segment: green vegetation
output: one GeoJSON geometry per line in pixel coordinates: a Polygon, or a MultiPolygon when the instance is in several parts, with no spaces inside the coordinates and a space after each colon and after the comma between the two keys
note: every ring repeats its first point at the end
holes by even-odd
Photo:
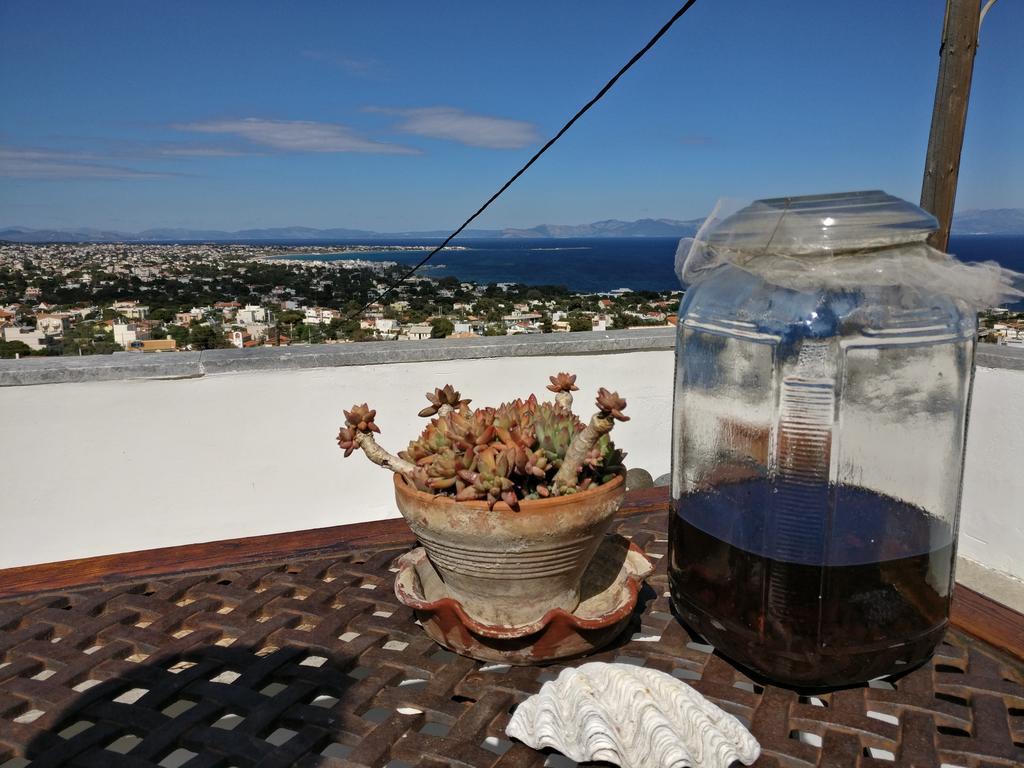
{"type": "Polygon", "coordinates": [[[592,322],[589,317],[578,313],[571,313],[568,320],[571,332],[583,332],[592,330],[592,322]]]}
{"type": "Polygon", "coordinates": [[[117,352],[109,320],[136,324],[139,334],[155,339],[173,338],[179,349],[212,349],[230,346],[225,334],[248,323],[234,320],[234,309],[253,304],[273,312],[273,321],[254,329],[251,319],[247,330],[257,343],[322,343],[393,338],[412,324],[429,324],[432,338],[451,336],[457,323],[467,322],[488,337],[514,332],[590,331],[598,314],[610,328],[664,323],[644,316],[649,312],[673,311],[679,294],[640,292],[611,296],[573,294],[564,286],[489,285],[482,287],[463,283],[454,275],[436,279],[415,277],[362,317],[391,319],[398,323],[398,330],[363,328],[355,317],[382,288],[404,274],[405,267],[376,264],[351,267],[298,261],[273,262],[254,257],[288,253],[285,248],[226,245],[165,246],[134,244],[29,245],[0,244],[0,307],[14,307],[17,314],[5,320],[26,328],[36,325],[36,314],[66,313],[65,331],[40,352],[5,345],[5,355],[84,355],[117,352]],[[114,310],[113,303],[131,299],[149,308],[145,319],[133,318],[130,309],[114,310]],[[307,308],[318,308],[319,324],[307,322],[307,308]]]}
{"type": "Polygon", "coordinates": [[[0,359],[12,359],[18,356],[24,357],[32,354],[31,348],[23,342],[17,341],[13,341],[9,342],[0,340],[0,359]]]}
{"type": "Polygon", "coordinates": [[[223,334],[208,325],[195,325],[190,329],[189,336],[189,343],[193,349],[199,350],[223,348],[232,346],[224,339],[223,334]]]}
{"type": "Polygon", "coordinates": [[[444,338],[454,333],[454,324],[448,319],[444,317],[434,319],[431,323],[431,338],[444,338]]]}

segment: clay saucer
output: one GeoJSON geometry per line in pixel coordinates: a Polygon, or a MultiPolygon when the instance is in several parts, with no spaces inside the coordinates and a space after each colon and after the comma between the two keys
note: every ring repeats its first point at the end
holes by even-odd
{"type": "Polygon", "coordinates": [[[480,660],[519,665],[528,665],[591,653],[612,641],[628,624],[644,578],[655,568],[638,547],[620,535],[612,534],[606,536],[584,574],[581,585],[581,602],[572,613],[559,608],[552,609],[536,622],[521,626],[498,626],[483,624],[467,614],[460,602],[449,596],[446,587],[421,546],[398,558],[395,591],[398,600],[413,609],[428,636],[451,651],[480,660]]]}

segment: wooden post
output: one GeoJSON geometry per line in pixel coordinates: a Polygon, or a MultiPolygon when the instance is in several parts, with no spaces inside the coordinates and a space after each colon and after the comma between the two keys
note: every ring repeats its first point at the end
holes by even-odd
{"type": "Polygon", "coordinates": [[[937,217],[940,227],[928,240],[931,245],[941,250],[946,250],[955,200],[959,168],[980,20],[980,0],[947,0],[940,52],[939,70],[921,196],[921,207],[937,217]]]}

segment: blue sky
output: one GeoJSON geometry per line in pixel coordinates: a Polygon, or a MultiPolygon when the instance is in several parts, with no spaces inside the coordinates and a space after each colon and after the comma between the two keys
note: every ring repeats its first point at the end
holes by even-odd
{"type": "MultiPolygon", "coordinates": [[[[504,3],[208,2],[0,0],[0,225],[141,229],[154,226],[235,228],[295,225],[393,230],[454,227],[491,193],[673,13],[678,2],[549,1],[504,3]]],[[[934,93],[943,2],[930,0],[753,3],[700,0],[656,48],[474,226],[495,227],[650,217],[692,218],[704,215],[719,196],[755,197],[875,188],[917,200],[934,93]]],[[[957,208],[1024,207],[1024,4],[1001,0],[985,20],[976,64],[957,208]]]]}

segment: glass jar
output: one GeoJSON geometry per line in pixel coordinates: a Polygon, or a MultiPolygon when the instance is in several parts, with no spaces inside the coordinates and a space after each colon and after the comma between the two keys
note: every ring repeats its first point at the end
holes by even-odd
{"type": "Polygon", "coordinates": [[[730,659],[776,682],[801,687],[840,686],[908,669],[930,657],[947,627],[953,576],[967,416],[973,377],[976,312],[964,301],[935,289],[945,256],[923,243],[936,224],[933,216],[882,191],[760,201],[703,230],[690,253],[687,276],[695,282],[683,298],[679,314],[674,405],[672,497],[669,532],[671,596],[678,615],[730,659]]]}

